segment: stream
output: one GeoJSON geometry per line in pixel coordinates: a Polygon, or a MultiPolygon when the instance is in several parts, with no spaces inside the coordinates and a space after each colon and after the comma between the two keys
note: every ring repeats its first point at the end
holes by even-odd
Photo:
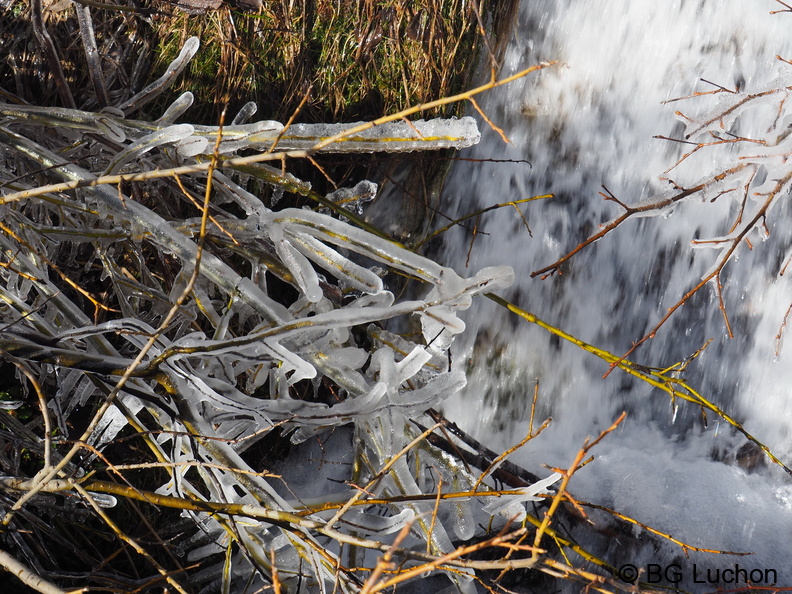
{"type": "MultiPolygon", "coordinates": [[[[498,74],[501,78],[547,59],[560,64],[488,93],[478,104],[510,140],[509,145],[479,117],[483,142],[462,154],[443,190],[444,214],[453,219],[491,205],[553,192],[555,197],[519,205],[525,220],[507,206],[448,232],[439,258],[461,272],[498,264],[512,265],[519,280],[502,296],[573,336],[617,355],[625,354],[714,266],[718,251],[692,248],[691,241],[726,235],[737,212],[736,200],[687,201],[660,216],[631,219],[572,258],[557,275],[531,278],[531,273],[554,262],[623,211],[599,194],[607,192],[630,205],[670,189],[661,177],[691,146],[654,137],[682,138],[684,127],[674,112],[703,113],[713,104],[710,95],[663,104],[668,100],[718,88],[752,91],[777,77],[782,63],[775,56],[792,58],[792,14],[774,0],[556,0],[524,0],[498,74]]],[[[587,437],[595,437],[626,410],[628,419],[593,450],[596,459],[574,476],[569,489],[578,498],[609,507],[695,547],[754,554],[745,558],[692,552],[688,558],[670,542],[657,551],[610,548],[612,564],[633,563],[647,580],[658,567],[667,572],[661,582],[700,592],[746,582],[736,564],[758,585],[769,585],[775,569],[779,586],[791,586],[792,482],[788,475],[721,419],[685,402],[672,403],[666,394],[617,370],[602,379],[608,368],[605,362],[484,300],[465,314],[468,341],[454,346],[455,363],[469,369],[468,388],[444,407],[445,414],[496,450],[518,443],[528,432],[534,389],[539,385],[534,426],[551,416],[551,427],[511,456],[532,472],[547,472],[541,465],[567,468],[587,437]]],[[[630,359],[644,365],[665,368],[687,359],[712,340],[687,366],[683,377],[704,396],[738,420],[787,465],[792,465],[792,409],[788,395],[792,381],[792,337],[780,334],[791,299],[787,277],[779,274],[792,240],[788,223],[792,208],[783,198],[767,220],[768,239],[741,246],[723,275],[723,301],[735,337],[730,339],[712,282],[687,301],[630,359]]],[[[726,164],[727,151],[700,152],[669,175],[691,183],[726,164]]]]}

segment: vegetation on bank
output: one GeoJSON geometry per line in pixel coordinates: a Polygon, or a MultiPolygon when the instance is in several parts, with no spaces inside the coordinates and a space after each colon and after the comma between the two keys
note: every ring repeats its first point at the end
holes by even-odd
{"type": "MultiPolygon", "coordinates": [[[[358,2],[319,1],[306,3],[266,2],[256,14],[219,11],[200,19],[184,14],[172,20],[158,22],[155,70],[162,68],[174,58],[187,37],[194,35],[204,40],[204,49],[191,66],[190,73],[183,84],[204,80],[212,82],[201,86],[196,103],[203,106],[253,99],[267,116],[285,122],[305,99],[301,112],[303,121],[329,122],[367,120],[462,91],[476,65],[483,42],[480,26],[491,21],[488,4],[502,4],[483,2],[476,16],[474,3],[458,0],[435,2],[372,1],[358,2]]],[[[442,115],[440,110],[425,115],[442,115]]]]}
{"type": "MultiPolygon", "coordinates": [[[[509,31],[516,2],[449,0],[422,2],[401,0],[340,2],[333,0],[313,0],[309,2],[265,1],[258,8],[212,0],[169,2],[147,2],[144,6],[90,3],[95,44],[105,75],[106,99],[96,94],[84,45],[80,40],[80,25],[69,2],[7,0],[0,15],[0,56],[0,87],[22,99],[41,105],[70,105],[52,69],[51,57],[37,47],[37,36],[42,34],[29,9],[40,6],[40,23],[46,30],[66,82],[79,104],[74,106],[89,110],[117,104],[162,74],[189,37],[198,36],[203,47],[170,93],[188,89],[196,95],[195,106],[187,115],[191,122],[215,123],[225,103],[234,112],[249,100],[258,103],[260,117],[285,121],[299,111],[298,121],[333,122],[369,119],[460,92],[468,86],[482,50],[496,52],[509,31]]],[[[157,115],[170,95],[166,95],[146,110],[157,115]]],[[[458,107],[452,105],[425,115],[448,115],[458,107]]]]}

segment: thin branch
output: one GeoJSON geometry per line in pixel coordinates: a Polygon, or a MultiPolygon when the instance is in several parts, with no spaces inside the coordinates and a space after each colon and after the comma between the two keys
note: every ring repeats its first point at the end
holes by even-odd
{"type": "Polygon", "coordinates": [[[67,591],[60,588],[38,575],[25,565],[5,551],[0,550],[0,566],[8,572],[12,574],[30,588],[42,594],[67,594],[67,591]]]}
{"type": "MultiPolygon", "coordinates": [[[[610,222],[602,226],[601,230],[579,244],[572,250],[554,263],[537,270],[529,274],[533,278],[542,274],[542,280],[560,271],[561,266],[586,247],[604,237],[632,216],[649,212],[658,211],[673,205],[699,192],[712,183],[718,182],[750,166],[748,163],[740,163],[716,175],[709,180],[675,194],[671,196],[635,206],[628,206],[621,202],[617,201],[625,210],[623,214],[610,222]]],[[[600,193],[606,200],[616,201],[614,196],[600,193]]]]}
{"type": "Polygon", "coordinates": [[[611,369],[618,368],[627,373],[666,393],[673,398],[677,398],[690,402],[714,413],[733,427],[763,451],[771,461],[780,466],[786,472],[792,476],[792,470],[779,459],[770,449],[751,434],[735,419],[729,415],[719,407],[704,397],[683,380],[636,363],[630,361],[624,356],[619,357],[609,352],[587,343],[542,320],[535,315],[498,296],[487,292],[487,297],[527,321],[537,325],[554,335],[568,341],[582,349],[597,356],[609,364],[611,369]]]}
{"type": "Polygon", "coordinates": [[[514,208],[520,215],[530,234],[530,232],[525,217],[519,209],[518,205],[536,200],[555,198],[555,194],[545,194],[531,197],[497,204],[474,211],[452,221],[448,224],[441,228],[436,230],[411,246],[411,249],[416,250],[428,242],[457,225],[467,220],[497,209],[510,206],[514,208]]]}
{"type": "Polygon", "coordinates": [[[626,417],[627,412],[622,412],[620,416],[613,422],[611,426],[601,432],[598,437],[592,441],[586,440],[576,456],[571,466],[565,470],[555,470],[563,475],[562,481],[558,488],[557,494],[553,498],[552,502],[539,527],[534,538],[532,558],[537,559],[540,545],[546,530],[549,525],[563,498],[569,482],[574,474],[581,466],[585,458],[593,447],[595,447],[605,436],[613,431],[623,422],[626,417]]]}
{"type": "Polygon", "coordinates": [[[188,594],[186,590],[174,579],[172,575],[157,562],[137,541],[126,534],[118,526],[108,515],[89,493],[77,483],[73,483],[73,487],[91,506],[94,510],[119,539],[132,547],[135,551],[146,559],[160,574],[175,589],[181,594],[188,594]]]}
{"type": "MultiPolygon", "coordinates": [[[[309,149],[257,154],[220,161],[215,166],[220,169],[233,168],[258,163],[292,158],[301,159],[310,156],[323,149],[348,137],[383,124],[401,119],[410,115],[467,99],[488,90],[507,84],[536,71],[555,65],[557,62],[546,62],[529,68],[494,83],[489,83],[457,95],[433,101],[409,108],[345,130],[335,135],[322,140],[309,149]]],[[[206,171],[210,168],[210,162],[120,175],[110,175],[89,179],[63,182],[11,193],[0,198],[0,204],[6,204],[38,196],[106,184],[115,185],[125,182],[132,182],[191,174],[206,171]]],[[[5,141],[3,133],[0,139],[5,141]]]]}
{"type": "Polygon", "coordinates": [[[782,337],[787,324],[791,312],[792,314],[792,305],[791,303],[784,315],[782,323],[775,337],[776,343],[775,356],[778,357],[780,353],[782,337]]]}
{"type": "Polygon", "coordinates": [[[504,143],[511,144],[510,140],[502,129],[493,123],[486,114],[480,107],[473,97],[467,99],[473,106],[482,118],[494,131],[498,133],[504,143]]]}
{"type": "Polygon", "coordinates": [[[646,531],[661,537],[679,546],[687,557],[689,551],[700,552],[721,555],[748,556],[754,554],[750,552],[740,552],[711,549],[694,546],[681,541],[668,534],[651,527],[633,518],[609,508],[601,505],[583,501],[578,501],[577,504],[593,509],[601,510],[623,521],[637,526],[646,531]]]}

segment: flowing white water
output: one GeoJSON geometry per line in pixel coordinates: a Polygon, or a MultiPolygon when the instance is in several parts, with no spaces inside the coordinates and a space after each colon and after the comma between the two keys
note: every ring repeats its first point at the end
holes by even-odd
{"type": "MultiPolygon", "coordinates": [[[[664,105],[661,101],[715,88],[699,79],[749,91],[778,76],[778,55],[792,59],[792,13],[768,14],[784,7],[771,0],[525,0],[499,75],[505,76],[542,60],[558,60],[562,64],[490,93],[480,104],[512,141],[508,146],[482,122],[483,142],[463,157],[531,161],[527,163],[458,163],[446,187],[444,204],[452,218],[492,204],[553,192],[557,198],[523,206],[533,237],[511,207],[483,216],[472,249],[470,227],[447,233],[442,259],[459,270],[497,264],[513,265],[519,282],[505,297],[575,336],[619,355],[627,351],[712,267],[717,252],[691,249],[690,240],[726,235],[736,212],[735,202],[682,204],[670,216],[631,220],[572,259],[562,275],[530,279],[530,273],[558,259],[621,210],[598,195],[603,184],[621,200],[630,204],[669,188],[659,177],[689,147],[653,138],[654,134],[680,138],[684,129],[673,112],[702,113],[712,104],[696,98],[664,105]]],[[[505,447],[525,436],[534,386],[539,381],[538,422],[552,414],[553,426],[515,455],[515,460],[536,472],[542,463],[568,467],[586,436],[596,435],[626,409],[629,419],[596,449],[597,460],[575,476],[570,488],[578,497],[612,507],[688,543],[714,549],[754,552],[752,557],[683,556],[678,548],[643,554],[637,565],[678,563],[686,588],[714,590],[715,584],[692,584],[694,562],[720,569],[743,567],[777,570],[779,585],[791,585],[792,486],[788,476],[772,464],[747,471],[734,461],[745,441],[715,417],[705,427],[699,410],[683,402],[676,417],[666,395],[615,371],[603,380],[606,364],[571,345],[561,343],[488,302],[465,316],[474,344],[456,346],[458,364],[471,360],[471,382],[463,394],[445,407],[446,413],[485,442],[505,447]]],[[[736,337],[729,340],[713,289],[706,287],[630,358],[647,365],[667,366],[686,358],[712,338],[704,354],[690,364],[684,377],[699,391],[738,419],[790,466],[792,462],[791,347],[787,338],[776,357],[776,337],[792,298],[786,278],[778,275],[790,242],[788,200],[782,200],[769,221],[770,240],[741,251],[724,278],[724,299],[736,337]]],[[[718,167],[717,154],[713,160],[694,159],[677,178],[691,183],[718,167]]],[[[613,565],[635,560],[611,558],[613,565]]]]}

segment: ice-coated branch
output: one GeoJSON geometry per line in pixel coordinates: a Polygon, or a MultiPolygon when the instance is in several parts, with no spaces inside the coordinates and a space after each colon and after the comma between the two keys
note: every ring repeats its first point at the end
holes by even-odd
{"type": "MultiPolygon", "coordinates": [[[[282,591],[360,592],[363,582],[354,566],[343,561],[341,544],[366,567],[375,563],[368,551],[398,553],[409,563],[456,568],[447,575],[460,591],[473,592],[473,571],[525,565],[472,561],[452,538],[492,540],[480,527],[496,521],[477,498],[489,488],[446,450],[435,447],[416,423],[430,425],[429,411],[466,386],[465,372],[449,364],[452,340],[465,329],[464,312],[477,296],[509,286],[514,278],[510,267],[485,268],[468,277],[399,245],[362,220],[362,203],[376,196],[377,186],[367,180],[317,200],[335,215],[289,206],[279,210],[260,193],[263,182],[279,197],[285,192],[314,197],[309,185],[286,172],[289,160],[323,151],[356,152],[429,150],[469,146],[480,138],[472,118],[405,121],[421,107],[365,123],[284,126],[268,119],[250,123],[256,105],[248,103],[226,127],[179,122],[195,98],[184,92],[152,122],[129,116],[168,89],[198,49],[197,39],[190,38],[162,77],[131,99],[99,112],[0,103],[0,145],[12,166],[0,162],[0,324],[0,352],[29,364],[47,393],[47,408],[64,441],[70,440],[68,462],[49,435],[53,461],[36,477],[6,477],[0,488],[18,499],[4,520],[9,526],[36,492],[60,495],[77,491],[96,504],[111,488],[84,477],[97,469],[131,481],[107,456],[122,436],[133,436],[154,462],[139,464],[141,472],[157,468],[155,493],[125,486],[121,496],[179,509],[195,523],[178,544],[188,561],[216,574],[220,590],[267,587],[277,576],[282,591]],[[352,504],[329,523],[326,510],[306,508],[288,482],[262,470],[259,446],[264,438],[290,442],[295,450],[334,433],[353,435],[344,488],[386,503],[374,511],[352,504]],[[391,270],[415,280],[416,288],[407,299],[386,283],[391,270]],[[436,479],[467,495],[464,500],[428,499],[436,479]],[[86,425],[77,411],[95,410],[83,435],[73,427],[86,425]],[[283,172],[259,164],[265,160],[283,161],[283,172]],[[393,547],[390,540],[403,531],[404,547],[393,547]],[[415,328],[411,335],[396,334],[398,326],[415,328]]],[[[42,438],[29,431],[30,452],[44,451],[42,438]]],[[[304,499],[332,501],[337,488],[304,499]]],[[[97,509],[98,516],[124,541],[110,517],[97,509]]],[[[464,99],[501,83],[492,83],[454,98],[464,99]]]]}

